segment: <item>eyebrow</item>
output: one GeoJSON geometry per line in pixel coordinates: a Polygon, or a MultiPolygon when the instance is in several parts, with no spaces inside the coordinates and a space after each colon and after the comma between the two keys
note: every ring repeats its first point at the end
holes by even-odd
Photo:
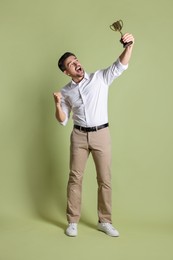
{"type": "Polygon", "coordinates": [[[68,67],[71,63],[75,62],[73,61],[78,59],[77,58],[76,56],[73,60],[68,63],[67,64],[68,67]]]}

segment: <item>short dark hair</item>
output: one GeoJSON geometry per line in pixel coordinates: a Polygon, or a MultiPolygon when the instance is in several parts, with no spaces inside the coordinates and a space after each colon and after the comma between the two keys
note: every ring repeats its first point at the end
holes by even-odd
{"type": "Polygon", "coordinates": [[[58,62],[58,66],[61,71],[64,72],[66,69],[64,65],[64,61],[70,56],[76,56],[74,54],[70,52],[67,52],[63,54],[60,58],[58,62]]]}

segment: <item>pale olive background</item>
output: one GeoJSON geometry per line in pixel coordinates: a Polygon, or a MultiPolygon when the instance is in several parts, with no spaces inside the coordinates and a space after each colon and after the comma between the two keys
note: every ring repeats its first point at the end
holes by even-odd
{"type": "Polygon", "coordinates": [[[130,0],[114,1],[86,0],[61,1],[21,0],[0,0],[0,7],[0,120],[1,124],[0,159],[0,260],[71,259],[111,259],[126,260],[158,259],[173,260],[172,246],[173,238],[173,194],[172,189],[173,175],[173,146],[172,61],[173,57],[172,46],[173,41],[172,30],[173,24],[172,11],[173,5],[171,0],[150,1],[130,0]],[[52,93],[58,90],[70,80],[57,69],[57,59],[66,51],[74,52],[88,72],[108,66],[124,51],[119,41],[121,35],[110,30],[109,25],[121,18],[124,22],[123,32],[132,32],[135,37],[135,46],[128,70],[111,85],[109,99],[109,120],[112,139],[113,158],[112,169],[113,204],[113,223],[121,233],[120,239],[111,238],[96,230],[97,216],[97,191],[94,165],[90,157],[86,168],[83,186],[83,199],[82,216],[79,225],[79,234],[77,238],[69,238],[64,235],[66,224],[65,210],[66,206],[66,185],[68,178],[69,138],[72,126],[71,120],[66,127],[60,126],[56,120],[52,93]]]}

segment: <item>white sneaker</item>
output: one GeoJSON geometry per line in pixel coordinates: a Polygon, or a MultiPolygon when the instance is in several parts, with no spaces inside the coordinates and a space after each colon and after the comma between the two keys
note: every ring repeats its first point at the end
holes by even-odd
{"type": "Polygon", "coordinates": [[[98,230],[105,232],[106,234],[110,236],[117,237],[119,236],[119,232],[111,225],[113,224],[107,223],[100,223],[99,221],[98,226],[98,230]]]}
{"type": "Polygon", "coordinates": [[[69,224],[66,230],[66,235],[73,237],[77,236],[77,223],[69,223],[69,224]]]}

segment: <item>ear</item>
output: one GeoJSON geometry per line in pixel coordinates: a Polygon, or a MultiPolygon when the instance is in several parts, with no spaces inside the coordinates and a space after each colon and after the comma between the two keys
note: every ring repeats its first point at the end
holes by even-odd
{"type": "Polygon", "coordinates": [[[64,70],[64,74],[68,75],[69,76],[71,75],[66,71],[68,70],[64,70]]]}

